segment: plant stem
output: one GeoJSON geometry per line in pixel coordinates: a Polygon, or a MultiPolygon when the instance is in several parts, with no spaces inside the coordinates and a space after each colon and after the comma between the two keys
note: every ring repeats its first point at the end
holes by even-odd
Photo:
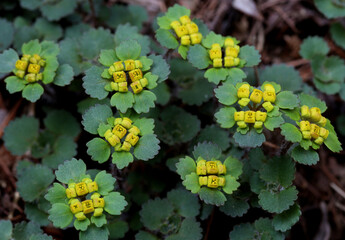
{"type": "Polygon", "coordinates": [[[88,0],[89,2],[90,7],[91,11],[91,14],[93,26],[97,25],[96,24],[95,10],[93,2],[93,0],[88,0]]]}
{"type": "Polygon", "coordinates": [[[209,233],[210,231],[214,216],[215,210],[215,208],[213,208],[211,215],[208,222],[206,233],[204,237],[204,240],[207,240],[208,238],[209,233]]]}

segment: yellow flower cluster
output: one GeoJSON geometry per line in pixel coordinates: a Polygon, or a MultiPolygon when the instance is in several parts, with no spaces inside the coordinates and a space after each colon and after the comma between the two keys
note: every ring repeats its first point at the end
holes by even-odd
{"type": "Polygon", "coordinates": [[[115,148],[115,151],[130,151],[131,147],[136,145],[139,139],[138,133],[139,134],[141,133],[140,132],[139,128],[133,125],[132,126],[132,122],[129,118],[126,117],[122,118],[116,118],[114,121],[114,127],[112,130],[108,129],[105,133],[104,136],[107,141],[115,148]],[[123,143],[121,143],[122,138],[123,139],[124,139],[123,143]]]}
{"type": "Polygon", "coordinates": [[[239,128],[245,128],[247,127],[247,123],[250,124],[254,124],[254,128],[259,129],[260,129],[263,127],[263,123],[265,122],[267,117],[267,113],[266,112],[256,111],[238,111],[234,113],[234,119],[236,122],[239,128]]]}
{"type": "Polygon", "coordinates": [[[93,213],[94,211],[93,216],[97,217],[102,215],[105,204],[103,197],[102,199],[99,193],[95,193],[91,195],[91,199],[85,200],[81,202],[80,201],[80,200],[74,198],[69,200],[69,204],[71,212],[72,212],[79,221],[86,219],[85,213],[86,214],[93,213]]]}
{"type": "Polygon", "coordinates": [[[185,16],[180,17],[179,21],[172,21],[170,25],[175,32],[177,37],[180,38],[181,44],[186,46],[191,45],[198,44],[201,42],[202,38],[202,34],[198,32],[200,31],[199,30],[198,25],[191,21],[190,17],[185,15],[185,16]]]}
{"type": "Polygon", "coordinates": [[[130,59],[128,60],[115,62],[112,66],[109,67],[108,71],[110,75],[112,75],[114,82],[111,82],[111,87],[114,91],[123,92],[128,92],[128,87],[127,78],[131,80],[130,86],[135,94],[140,93],[148,84],[148,80],[145,78],[143,78],[143,74],[141,70],[142,64],[140,60],[134,60],[130,59]],[[129,77],[125,74],[128,73],[129,77]]]}
{"type": "Polygon", "coordinates": [[[21,59],[16,61],[15,68],[14,72],[16,76],[22,79],[24,79],[28,82],[35,82],[43,79],[43,76],[41,72],[41,67],[44,67],[46,63],[38,54],[34,54],[33,56],[25,54],[21,57],[21,59]]]}
{"type": "MultiPolygon", "coordinates": [[[[226,38],[224,44],[225,48],[224,67],[229,67],[238,66],[240,62],[240,59],[238,58],[239,50],[240,52],[240,48],[239,46],[235,44],[234,40],[231,38],[226,38]]],[[[210,59],[213,61],[213,67],[218,68],[219,68],[223,67],[223,63],[222,52],[221,46],[219,44],[215,43],[216,44],[212,44],[212,46],[209,52],[210,59]]]]}
{"type": "Polygon", "coordinates": [[[299,123],[303,138],[304,139],[308,140],[313,139],[316,144],[321,145],[327,138],[329,134],[329,130],[328,130],[323,127],[327,124],[327,119],[321,115],[321,111],[320,109],[316,107],[310,108],[309,107],[305,105],[301,107],[301,116],[303,120],[299,123]]]}
{"type": "Polygon", "coordinates": [[[250,95],[250,85],[246,83],[239,87],[237,92],[237,96],[239,99],[238,104],[243,107],[247,106],[251,100],[255,104],[261,103],[262,99],[264,101],[262,105],[266,110],[267,112],[271,112],[274,108],[275,107],[271,104],[276,101],[276,93],[274,88],[273,85],[269,84],[265,84],[263,87],[264,92],[258,89],[254,89],[250,95]]]}
{"type": "Polygon", "coordinates": [[[93,192],[98,191],[98,187],[97,183],[93,181],[89,178],[83,178],[82,182],[76,183],[72,183],[68,184],[68,188],[66,190],[66,196],[70,199],[69,202],[70,210],[75,216],[78,220],[82,220],[86,219],[85,213],[86,214],[93,212],[95,217],[102,215],[104,204],[104,199],[100,197],[100,193],[95,193],[91,195],[91,200],[85,200],[81,202],[75,197],[81,197],[93,192]]]}
{"type": "Polygon", "coordinates": [[[225,186],[225,180],[224,176],[218,176],[226,174],[226,169],[225,165],[220,162],[222,161],[207,161],[203,159],[199,159],[197,163],[197,174],[199,177],[199,182],[200,186],[206,186],[210,188],[216,188],[225,186]]]}

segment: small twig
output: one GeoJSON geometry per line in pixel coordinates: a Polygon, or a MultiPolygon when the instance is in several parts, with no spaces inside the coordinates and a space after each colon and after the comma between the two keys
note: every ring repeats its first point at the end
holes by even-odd
{"type": "Polygon", "coordinates": [[[95,10],[93,2],[93,0],[88,0],[90,7],[91,10],[92,24],[94,27],[96,24],[96,19],[95,10]]]}
{"type": "Polygon", "coordinates": [[[331,182],[330,185],[331,188],[336,191],[339,195],[345,199],[345,191],[338,186],[333,182],[331,182]]]}
{"type": "Polygon", "coordinates": [[[204,237],[204,240],[207,240],[208,238],[209,233],[210,231],[214,216],[215,210],[215,208],[213,208],[211,215],[208,222],[207,227],[206,233],[204,237]]]}
{"type": "Polygon", "coordinates": [[[287,152],[293,143],[291,142],[284,141],[281,148],[280,152],[280,156],[284,156],[287,152]]]}
{"type": "Polygon", "coordinates": [[[0,125],[0,138],[2,137],[4,130],[4,129],[8,124],[11,120],[12,119],[14,118],[20,105],[21,105],[22,99],[20,99],[12,109],[9,114],[8,114],[0,125]]]}
{"type": "Polygon", "coordinates": [[[277,145],[267,141],[266,141],[262,144],[272,148],[276,149],[280,149],[281,148],[277,145]]]}

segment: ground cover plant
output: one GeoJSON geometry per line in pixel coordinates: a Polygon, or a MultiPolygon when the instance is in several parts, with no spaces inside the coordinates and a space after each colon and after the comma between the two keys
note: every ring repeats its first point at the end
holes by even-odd
{"type": "Polygon", "coordinates": [[[345,83],[345,29],[344,25],[345,5],[343,0],[282,2],[276,1],[210,1],[116,1],[21,0],[0,2],[0,108],[0,132],[1,140],[0,155],[0,239],[9,240],[81,239],[191,240],[212,239],[247,240],[252,239],[344,239],[344,191],[345,185],[343,155],[345,83]],[[297,16],[289,12],[302,13],[297,16]]]}

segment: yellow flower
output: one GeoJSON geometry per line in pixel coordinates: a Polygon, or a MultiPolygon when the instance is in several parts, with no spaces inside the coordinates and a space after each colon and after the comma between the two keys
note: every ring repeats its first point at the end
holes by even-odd
{"type": "Polygon", "coordinates": [[[315,107],[311,108],[310,109],[310,120],[314,122],[318,122],[320,121],[322,116],[321,117],[321,112],[319,108],[315,107]]]}
{"type": "Polygon", "coordinates": [[[96,191],[98,191],[98,186],[96,182],[90,182],[92,183],[87,183],[87,186],[89,193],[96,191]]]}
{"type": "Polygon", "coordinates": [[[234,119],[236,122],[239,121],[243,121],[244,119],[244,111],[239,111],[241,112],[235,112],[234,115],[234,119]]]}
{"type": "Polygon", "coordinates": [[[178,21],[174,21],[170,23],[170,25],[174,30],[178,27],[181,26],[180,22],[178,21]]]}
{"type": "Polygon", "coordinates": [[[269,102],[274,103],[276,99],[276,96],[275,91],[265,90],[263,93],[263,98],[265,102],[269,102]]]}
{"type": "Polygon", "coordinates": [[[118,83],[118,91],[121,92],[128,92],[127,82],[122,82],[118,83]]]}
{"type": "Polygon", "coordinates": [[[182,15],[179,19],[181,23],[185,25],[186,24],[191,23],[191,18],[190,20],[189,16],[185,15],[183,17],[182,15]]]}
{"type": "Polygon", "coordinates": [[[237,97],[240,98],[248,98],[250,94],[250,85],[246,83],[242,85],[241,85],[237,91],[237,97]]]}
{"type": "Polygon", "coordinates": [[[72,188],[67,188],[66,191],[67,198],[75,198],[76,196],[76,192],[74,187],[72,188]]]}
{"type": "Polygon", "coordinates": [[[183,45],[187,46],[191,44],[190,36],[188,35],[184,35],[186,36],[182,36],[181,39],[181,45],[183,45]]]}
{"type": "Polygon", "coordinates": [[[218,174],[226,174],[226,167],[223,163],[222,165],[222,162],[218,160],[219,161],[216,161],[218,169],[218,174]]]}
{"type": "Polygon", "coordinates": [[[125,141],[131,144],[131,146],[135,146],[139,139],[140,138],[132,133],[130,133],[126,136],[125,141]]]}
{"type": "Polygon", "coordinates": [[[202,186],[206,186],[207,185],[207,181],[208,177],[206,176],[200,176],[199,179],[199,185],[202,186]]]}
{"type": "Polygon", "coordinates": [[[238,121],[237,124],[239,128],[243,129],[247,127],[246,123],[243,121],[238,121]]]}
{"type": "Polygon", "coordinates": [[[255,117],[256,115],[254,111],[246,111],[245,114],[245,122],[248,123],[255,123],[255,117]]]}
{"type": "Polygon", "coordinates": [[[255,116],[256,121],[266,122],[265,121],[267,117],[267,113],[266,112],[256,111],[255,116]]]}
{"type": "Polygon", "coordinates": [[[219,186],[218,183],[218,177],[214,175],[210,175],[209,177],[208,175],[208,181],[207,186],[210,188],[217,188],[219,186]]]}
{"type": "Polygon", "coordinates": [[[311,126],[310,133],[312,138],[317,139],[319,137],[320,127],[315,124],[311,124],[311,126]]]}
{"type": "Polygon", "coordinates": [[[225,185],[225,178],[223,177],[218,177],[218,186],[220,187],[224,187],[225,185]]]}
{"type": "Polygon", "coordinates": [[[88,193],[88,189],[86,183],[84,182],[79,182],[81,183],[77,183],[75,187],[76,188],[76,192],[78,196],[82,196],[87,194],[88,193]]]}
{"type": "Polygon", "coordinates": [[[265,92],[266,91],[271,91],[275,92],[275,89],[273,85],[271,84],[265,84],[263,87],[265,92]]]}
{"type": "Polygon", "coordinates": [[[321,125],[319,126],[324,127],[326,125],[327,121],[327,119],[326,118],[322,116],[319,122],[318,121],[318,125],[321,125]]]}
{"type": "Polygon", "coordinates": [[[329,134],[329,130],[325,129],[326,128],[321,127],[319,133],[320,137],[321,137],[325,140],[326,140],[329,134]]]}
{"type": "Polygon", "coordinates": [[[206,175],[207,171],[206,173],[206,160],[200,160],[199,162],[198,160],[197,167],[197,175],[206,175]]]}
{"type": "Polygon", "coordinates": [[[250,97],[250,100],[255,103],[260,103],[262,99],[263,93],[261,90],[255,89],[254,89],[250,97]]]}
{"type": "Polygon", "coordinates": [[[301,117],[304,118],[310,118],[310,114],[311,114],[308,106],[304,105],[301,107],[301,117]]]}
{"type": "Polygon", "coordinates": [[[300,127],[301,131],[310,131],[311,129],[310,122],[308,121],[301,121],[300,123],[300,127]]]}
{"type": "Polygon", "coordinates": [[[122,82],[126,82],[126,75],[124,71],[118,71],[113,73],[113,78],[116,83],[122,82]]]}
{"type": "Polygon", "coordinates": [[[264,102],[262,106],[264,107],[264,110],[265,108],[267,112],[271,112],[274,108],[274,106],[270,103],[272,102],[264,102]]]}
{"type": "Polygon", "coordinates": [[[35,74],[39,73],[41,66],[37,64],[29,64],[28,68],[28,72],[30,73],[34,73],[35,74]]]}
{"type": "Polygon", "coordinates": [[[183,36],[188,34],[188,31],[186,27],[184,26],[179,26],[174,29],[177,36],[180,38],[183,36]]]}
{"type": "Polygon", "coordinates": [[[118,61],[114,63],[113,64],[115,71],[120,71],[124,70],[124,66],[122,62],[123,61],[118,61]]]}
{"type": "Polygon", "coordinates": [[[130,84],[130,85],[134,93],[137,94],[141,92],[142,90],[143,92],[143,87],[141,86],[140,81],[136,81],[130,84]]]}
{"type": "Polygon", "coordinates": [[[83,202],[82,200],[83,213],[86,214],[90,213],[94,211],[94,208],[92,200],[84,200],[83,202]]]}
{"type": "Polygon", "coordinates": [[[197,24],[196,24],[192,22],[187,24],[186,23],[186,27],[189,33],[190,34],[197,33],[199,30],[197,24]]]}
{"type": "Polygon", "coordinates": [[[247,106],[249,104],[250,100],[249,98],[241,98],[238,102],[239,105],[243,107],[247,106]]]}
{"type": "Polygon", "coordinates": [[[207,161],[206,164],[206,168],[207,174],[216,174],[218,173],[218,169],[217,164],[215,161],[207,161]]]}
{"type": "Polygon", "coordinates": [[[209,55],[211,60],[222,58],[222,53],[220,49],[213,48],[209,50],[209,55]]]}
{"type": "Polygon", "coordinates": [[[222,58],[217,58],[213,59],[213,67],[218,68],[222,67],[222,58]]]}
{"type": "Polygon", "coordinates": [[[135,69],[135,64],[134,60],[130,59],[124,61],[125,66],[125,70],[128,71],[135,69]]]}
{"type": "Polygon", "coordinates": [[[226,38],[224,44],[225,47],[231,47],[235,46],[235,42],[234,41],[232,38],[226,38]]]}
{"type": "Polygon", "coordinates": [[[200,33],[194,33],[190,35],[191,40],[192,44],[197,44],[201,43],[202,38],[202,34],[200,33]]]}
{"type": "Polygon", "coordinates": [[[128,73],[132,82],[134,82],[141,79],[143,75],[142,76],[142,71],[139,69],[135,69],[130,71],[128,72],[130,73],[128,73]]]}
{"type": "Polygon", "coordinates": [[[83,209],[82,205],[80,201],[76,199],[74,199],[71,201],[70,208],[71,212],[74,214],[79,213],[77,212],[82,212],[83,210],[83,209]]]}
{"type": "Polygon", "coordinates": [[[28,65],[28,62],[27,61],[17,60],[15,64],[16,69],[20,70],[25,71],[28,65]]]}
{"type": "Polygon", "coordinates": [[[307,139],[307,140],[311,139],[311,132],[309,131],[302,131],[302,133],[303,139],[307,139]]]}
{"type": "Polygon", "coordinates": [[[240,48],[239,50],[239,46],[235,46],[233,47],[226,47],[225,51],[225,55],[228,56],[234,57],[234,58],[238,56],[240,48]]]}

